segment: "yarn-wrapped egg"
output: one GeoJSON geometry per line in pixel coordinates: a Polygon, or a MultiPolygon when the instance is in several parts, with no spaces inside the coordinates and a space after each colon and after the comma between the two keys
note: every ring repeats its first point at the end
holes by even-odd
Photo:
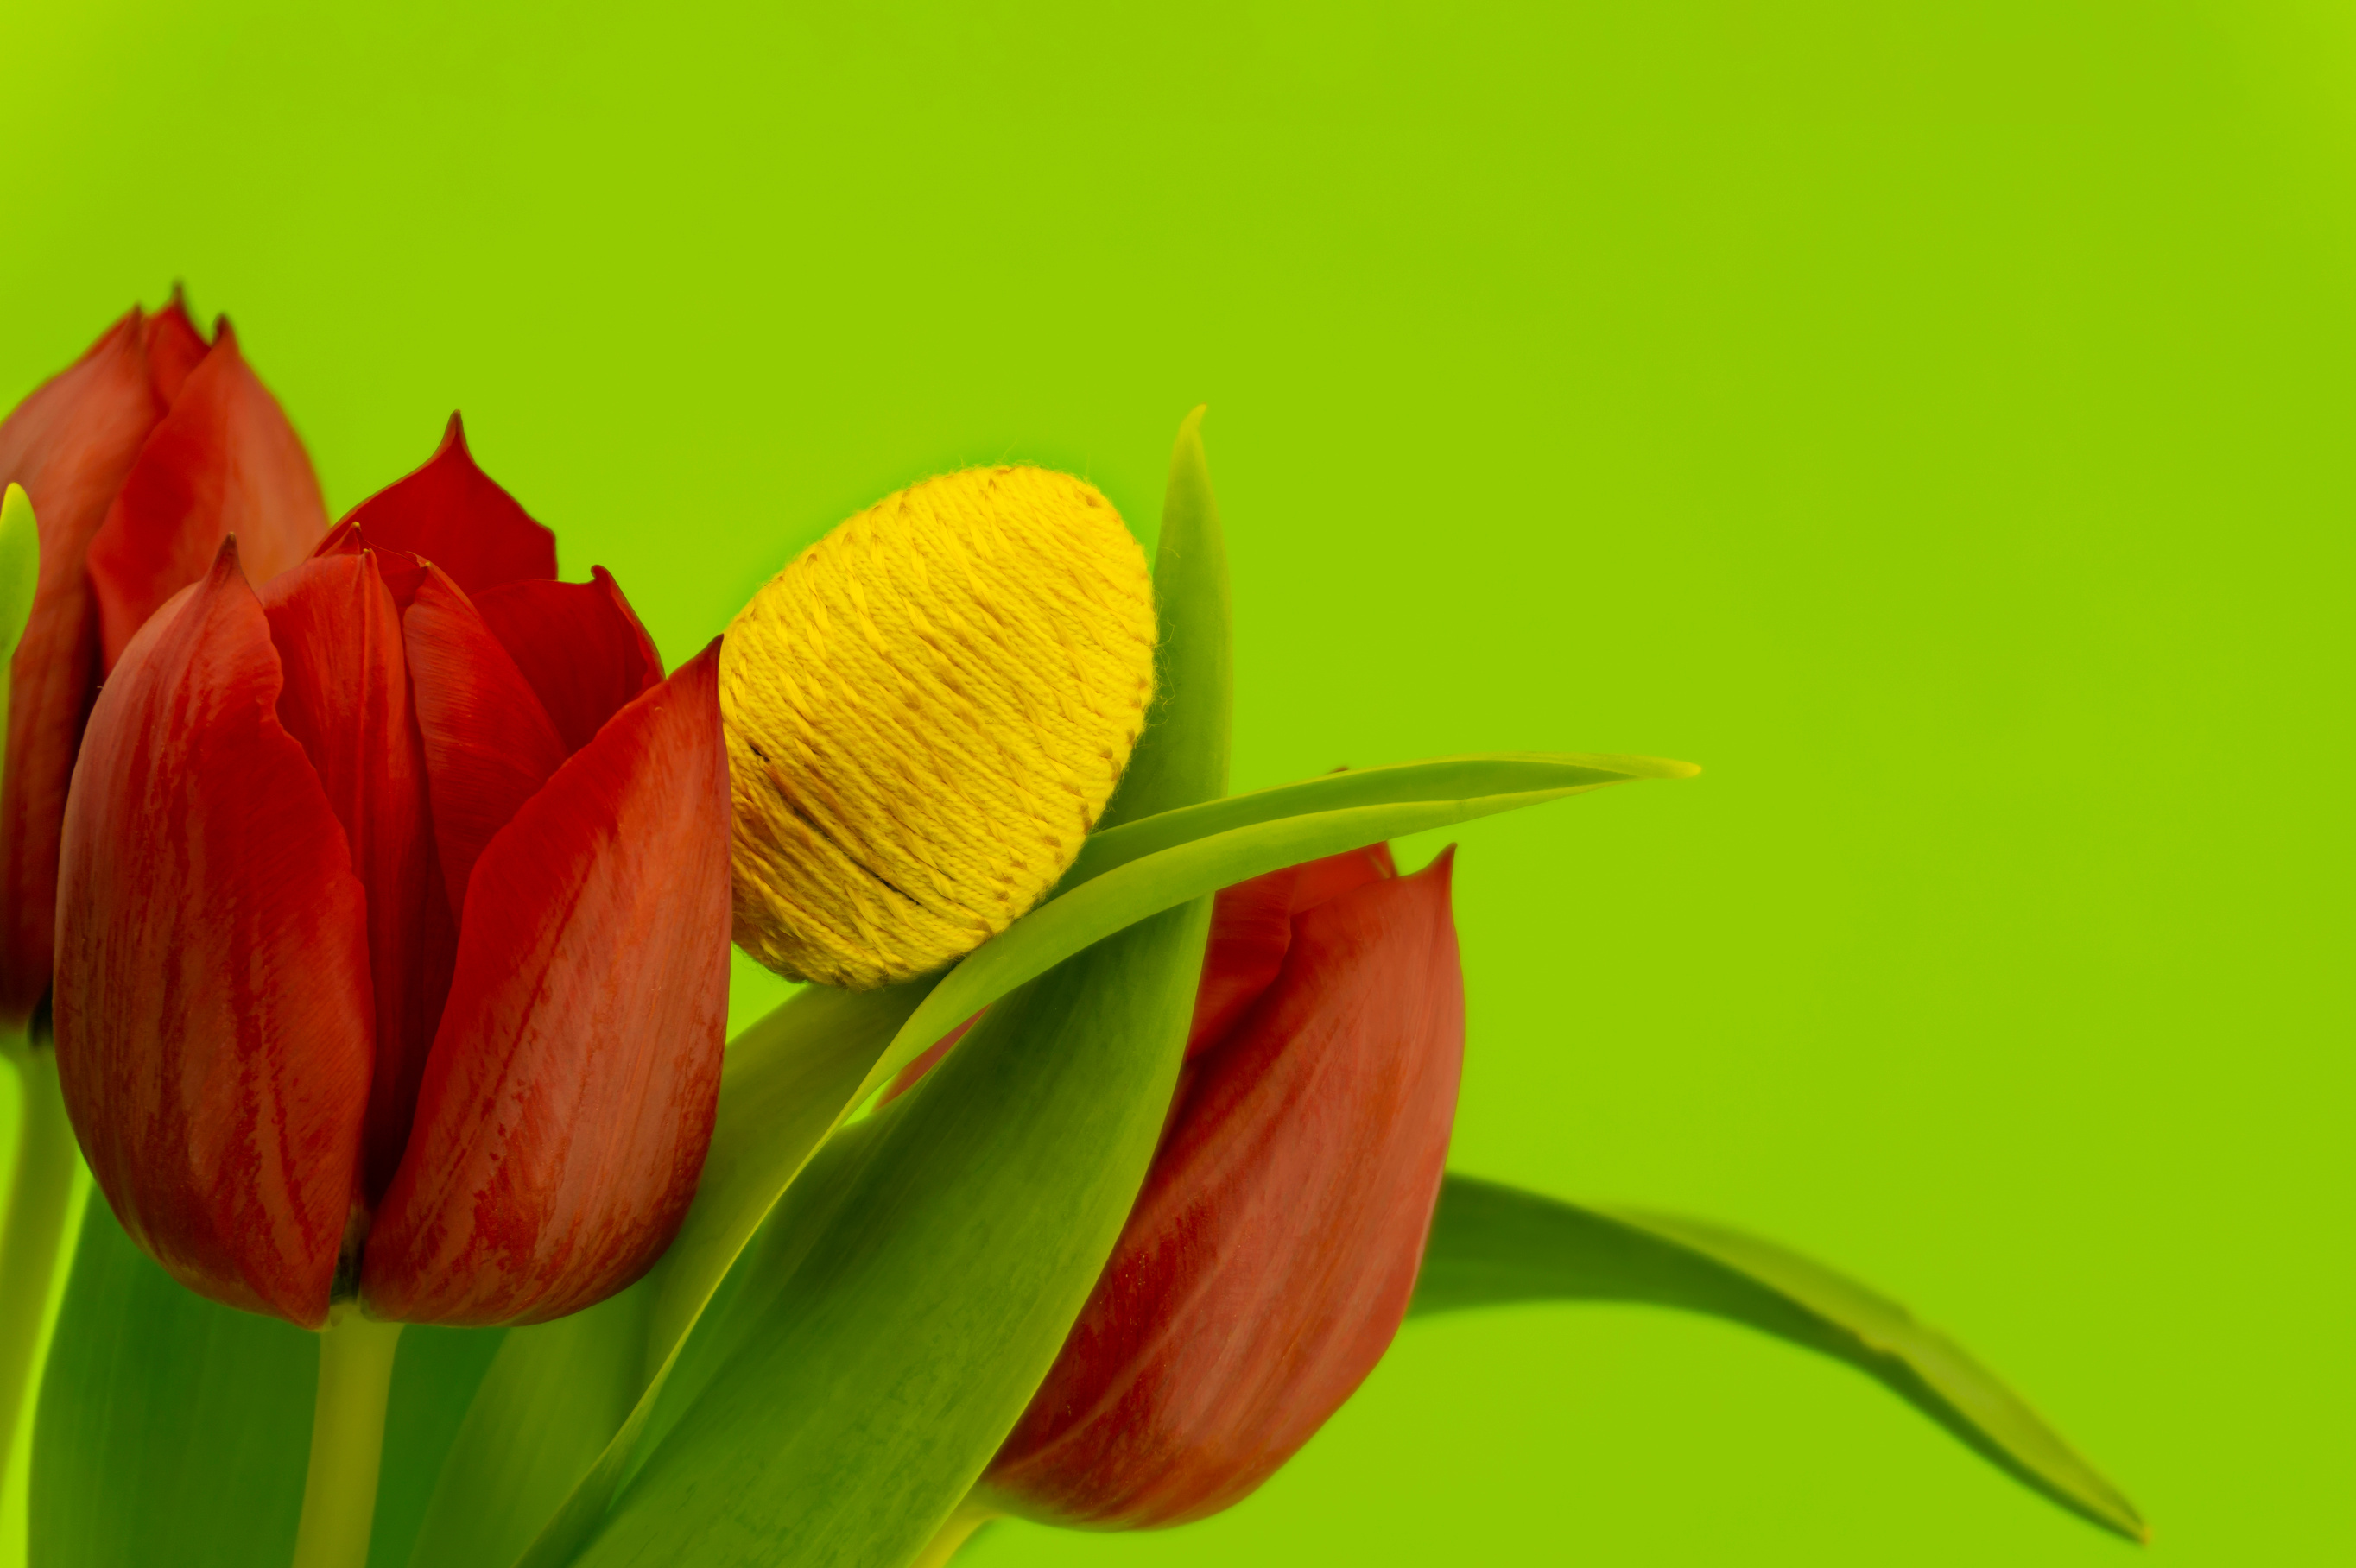
{"type": "Polygon", "coordinates": [[[895,493],[835,528],[771,580],[731,624],[721,653],[720,696],[731,764],[734,940],[761,963],[787,976],[861,990],[939,969],[1006,928],[1055,884],[1105,808],[1142,729],[1154,688],[1155,617],[1146,559],[1112,506],[1093,485],[1068,475],[1030,466],[995,466],[937,476],[895,493]]]}

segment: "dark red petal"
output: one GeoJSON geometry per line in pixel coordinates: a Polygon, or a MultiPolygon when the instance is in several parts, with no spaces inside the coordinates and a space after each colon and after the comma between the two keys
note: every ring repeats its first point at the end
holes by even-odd
{"type": "Polygon", "coordinates": [[[722,1058],[731,918],[726,765],[717,700],[717,641],[664,684],[636,699],[559,772],[482,855],[464,908],[455,982],[427,1068],[412,1142],[369,1236],[361,1279],[363,1297],[378,1316],[412,1321],[482,1325],[546,1320],[590,1306],[637,1280],[669,1244],[693,1193],[711,1133],[722,1058]]]}
{"type": "Polygon", "coordinates": [[[375,1055],[364,1145],[364,1195],[371,1202],[388,1185],[407,1140],[418,1084],[449,980],[447,965],[429,965],[428,953],[448,955],[455,927],[437,878],[423,746],[413,716],[399,610],[381,576],[378,551],[316,558],[278,576],[261,593],[285,677],[276,709],[286,729],[304,746],[350,845],[353,864],[367,891],[369,944],[375,1002],[375,1055]]]}
{"type": "Polygon", "coordinates": [[[39,574],[31,612],[5,677],[11,682],[5,765],[0,767],[0,1029],[19,1028],[49,987],[59,830],[72,764],[99,674],[98,620],[84,565],[91,543],[163,409],[154,394],[143,349],[143,316],[134,308],[74,364],[38,389],[0,423],[0,485],[22,485],[37,513],[40,551],[39,574]]]}
{"type": "Polygon", "coordinates": [[[435,837],[451,908],[463,911],[470,871],[485,848],[566,759],[568,751],[529,682],[465,594],[437,568],[422,579],[403,619],[404,642],[427,767],[435,837]]]}
{"type": "Polygon", "coordinates": [[[1462,995],[1445,857],[1418,876],[1365,883],[1301,914],[1281,974],[1226,1050],[1208,1059],[1097,1287],[1055,1365],[983,1479],[994,1499],[1026,1514],[1060,1522],[1131,1528],[1168,1525],[1207,1515],[1245,1497],[1305,1442],[1370,1371],[1393,1336],[1411,1293],[1442,1171],[1462,1057],[1462,995]]]}
{"type": "Polygon", "coordinates": [[[1371,880],[1397,875],[1387,846],[1379,844],[1279,870],[1222,891],[1217,899],[1186,1054],[1190,1062],[1215,1046],[1276,977],[1290,944],[1292,915],[1371,880]]]}
{"type": "Polygon", "coordinates": [[[236,535],[244,571],[259,584],[305,558],[327,525],[324,504],[309,459],[279,405],[241,357],[234,334],[224,318],[212,347],[182,389],[169,412],[150,434],[89,550],[89,568],[100,611],[102,657],[110,668],[139,625],[177,591],[207,572],[224,537],[236,535]]]}
{"type": "Polygon", "coordinates": [[[364,891],[352,873],[346,837],[304,752],[277,718],[281,671],[263,612],[226,542],[212,571],[134,638],[95,706],[67,813],[61,868],[55,1012],[59,1077],[73,1125],[96,1180],[128,1232],[181,1282],[215,1300],[316,1328],[322,1323],[354,1193],[370,1066],[371,1001],[364,891]]]}
{"type": "Polygon", "coordinates": [[[554,536],[476,464],[467,449],[459,415],[453,412],[441,444],[424,465],[359,505],[345,520],[362,528],[375,546],[409,551],[443,569],[469,594],[523,579],[554,579],[557,570],[554,536]]]}
{"type": "Polygon", "coordinates": [[[624,705],[663,678],[659,656],[609,573],[598,566],[586,585],[543,581],[519,581],[472,595],[477,609],[530,682],[556,727],[568,752],[578,750],[624,705]]]}
{"type": "Polygon", "coordinates": [[[186,312],[182,291],[177,286],[166,306],[145,321],[143,330],[143,342],[155,394],[160,407],[168,408],[178,397],[188,377],[209,352],[209,347],[186,312]]]}

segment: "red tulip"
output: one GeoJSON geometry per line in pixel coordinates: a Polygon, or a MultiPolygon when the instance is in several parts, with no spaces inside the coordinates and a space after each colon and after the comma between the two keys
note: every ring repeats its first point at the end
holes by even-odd
{"type": "Polygon", "coordinates": [[[669,677],[612,579],[556,583],[552,537],[473,465],[455,421],[432,463],[354,511],[311,559],[254,591],[238,570],[238,539],[131,640],[92,710],[65,820],[55,1007],[60,1084],[95,1178],[128,1232],[179,1280],[214,1299],[318,1327],[343,1275],[376,1317],[450,1324],[532,1323],[593,1305],[640,1276],[669,1243],[693,1191],[712,1124],[723,1030],[729,913],[727,793],[713,645],[669,677]]]}
{"type": "Polygon", "coordinates": [[[982,1479],[991,1505],[1058,1524],[1146,1529],[1199,1519],[1240,1500],[1281,1466],[1356,1388],[1387,1347],[1409,1301],[1438,1192],[1460,1078],[1463,1033],[1462,984],[1449,896],[1451,854],[1414,876],[1399,879],[1379,846],[1254,880],[1220,894],[1182,1084],[1165,1138],[1111,1259],[1048,1376],[982,1479]]]}
{"type": "Polygon", "coordinates": [[[134,307],[72,366],[39,388],[0,425],[0,485],[21,483],[37,513],[41,557],[36,600],[12,664],[5,774],[0,776],[0,1028],[21,1027],[50,986],[59,827],[77,747],[101,675],[155,607],[202,574],[226,534],[236,533],[256,581],[300,560],[326,528],[327,517],[308,458],[276,402],[244,362],[225,317],[209,346],[177,297],[152,317],[134,307]]]}

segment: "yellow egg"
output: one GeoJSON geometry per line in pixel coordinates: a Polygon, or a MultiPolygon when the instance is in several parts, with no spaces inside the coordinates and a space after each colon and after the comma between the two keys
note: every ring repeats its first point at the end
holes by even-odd
{"type": "Polygon", "coordinates": [[[735,941],[782,975],[853,988],[879,987],[943,967],[1007,927],[1057,881],[1105,807],[1141,731],[1155,686],[1153,594],[1143,554],[1109,502],[1084,480],[1033,466],[995,466],[936,477],[894,494],[837,527],[764,586],[731,625],[722,651],[720,693],[731,762],[735,941]]]}

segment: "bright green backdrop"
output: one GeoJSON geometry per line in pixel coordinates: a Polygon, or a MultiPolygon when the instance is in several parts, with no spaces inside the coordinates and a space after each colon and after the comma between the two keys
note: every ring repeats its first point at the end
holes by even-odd
{"type": "MultiPolygon", "coordinates": [[[[2356,517],[2356,38],[2344,6],[2128,2],[1236,6],[754,7],[9,4],[0,11],[0,403],[70,359],[119,311],[184,277],[202,311],[229,310],[343,507],[423,457],[457,405],[487,464],[562,533],[566,568],[613,567],[673,659],[694,650],[795,545],[886,490],[950,465],[1016,456],[1087,473],[1150,535],[1175,422],[1201,399],[1237,569],[1238,784],[1455,750],[1563,747],[1671,753],[1710,771],[1468,827],[1459,886],[1472,1019],[1457,1166],[1566,1195],[1665,1205],[1752,1226],[1879,1281],[1986,1355],[2115,1475],[2154,1520],[2169,1563],[2320,1563],[2350,1550],[2351,1421],[2350,526],[2356,517]]],[[[1735,1328],[1626,1308],[1526,1308],[1414,1325],[1355,1402],[1261,1495],[1210,1525],[1133,1540],[1001,1528],[974,1568],[1074,1563],[2103,1563],[2129,1552],[2019,1489],[1855,1373],[1735,1328]]]]}

